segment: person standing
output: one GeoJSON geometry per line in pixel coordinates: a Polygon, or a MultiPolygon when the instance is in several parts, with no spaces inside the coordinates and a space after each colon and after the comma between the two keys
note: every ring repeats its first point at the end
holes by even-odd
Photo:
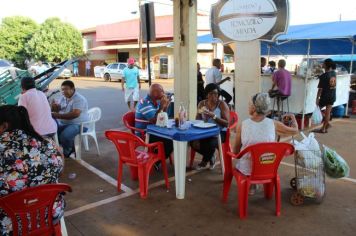
{"type": "Polygon", "coordinates": [[[53,138],[57,130],[57,125],[54,119],[52,118],[50,106],[46,97],[43,92],[36,89],[34,79],[31,77],[24,77],[21,81],[22,93],[19,98],[18,105],[26,108],[28,112],[30,121],[36,132],[45,137],[53,138]]]}
{"type": "Polygon", "coordinates": [[[128,61],[128,67],[126,67],[123,71],[123,77],[121,81],[122,85],[122,89],[125,93],[125,101],[127,104],[129,109],[130,109],[134,110],[136,106],[139,99],[139,91],[141,88],[140,80],[139,75],[139,70],[135,65],[134,67],[135,62],[134,58],[129,58],[128,61]],[[131,104],[130,97],[132,96],[133,103],[133,107],[131,109],[131,104]],[[123,85],[126,84],[126,86],[123,85]]]}
{"type": "Polygon", "coordinates": [[[323,64],[323,67],[325,71],[326,72],[319,76],[319,78],[318,91],[316,101],[316,105],[320,107],[320,109],[325,108],[326,106],[324,119],[322,128],[318,130],[317,130],[313,132],[322,133],[327,133],[328,129],[329,127],[330,129],[330,124],[329,124],[331,113],[332,107],[334,103],[336,100],[336,75],[335,68],[336,70],[336,65],[332,59],[326,59],[323,64]]]}
{"type": "Polygon", "coordinates": [[[73,75],[77,77],[78,75],[79,77],[79,68],[78,70],[79,65],[77,59],[73,64],[73,75]]]}
{"type": "Polygon", "coordinates": [[[88,58],[85,63],[86,73],[87,78],[89,75],[90,77],[91,67],[91,62],[88,58]]]}
{"type": "Polygon", "coordinates": [[[62,96],[58,103],[52,102],[52,117],[56,118],[59,122],[58,131],[59,142],[63,148],[63,153],[65,157],[69,157],[74,150],[74,137],[80,133],[80,124],[89,120],[88,111],[88,104],[86,98],[77,92],[75,89],[74,83],[70,80],[66,80],[61,84],[62,96]]]}
{"type": "Polygon", "coordinates": [[[204,82],[202,74],[200,70],[200,65],[201,64],[197,63],[197,102],[199,105],[199,102],[205,99],[204,84],[204,82]]]}
{"type": "MultiPolygon", "coordinates": [[[[206,72],[205,76],[206,82],[206,86],[212,83],[213,83],[219,86],[230,79],[230,77],[228,77],[224,79],[222,79],[222,74],[220,70],[221,68],[221,60],[219,59],[214,59],[213,62],[213,66],[209,69],[206,72]]],[[[232,96],[227,92],[219,87],[219,89],[220,95],[224,97],[226,103],[229,104],[232,99],[232,96]]]]}

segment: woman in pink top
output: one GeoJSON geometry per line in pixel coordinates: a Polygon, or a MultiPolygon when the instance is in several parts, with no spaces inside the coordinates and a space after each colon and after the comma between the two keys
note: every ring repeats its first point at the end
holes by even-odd
{"type": "Polygon", "coordinates": [[[18,102],[18,106],[23,106],[27,109],[30,119],[30,121],[37,133],[43,136],[53,137],[53,136],[57,131],[57,125],[51,114],[50,106],[46,97],[43,92],[39,91],[35,88],[35,82],[33,78],[29,77],[24,77],[21,82],[21,86],[23,91],[18,102]]]}

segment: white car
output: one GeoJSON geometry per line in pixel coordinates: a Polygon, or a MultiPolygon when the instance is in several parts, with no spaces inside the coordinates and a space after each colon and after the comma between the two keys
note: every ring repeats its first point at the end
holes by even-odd
{"type": "Polygon", "coordinates": [[[95,66],[94,69],[94,76],[97,78],[104,78],[104,71],[106,67],[107,66],[95,66]]]}
{"type": "Polygon", "coordinates": [[[10,64],[12,63],[8,61],[3,59],[0,59],[0,74],[6,71],[7,70],[12,69],[10,68],[14,68],[13,65],[14,64],[10,64]]]}
{"type": "MultiPolygon", "coordinates": [[[[110,81],[114,80],[121,81],[121,80],[123,76],[123,70],[127,67],[127,63],[112,63],[108,65],[107,65],[103,73],[103,77],[105,81],[110,81]]],[[[147,81],[148,81],[148,70],[143,70],[139,68],[139,72],[140,80],[147,81]]],[[[155,76],[153,75],[155,74],[151,73],[151,79],[153,80],[155,76]]]]}

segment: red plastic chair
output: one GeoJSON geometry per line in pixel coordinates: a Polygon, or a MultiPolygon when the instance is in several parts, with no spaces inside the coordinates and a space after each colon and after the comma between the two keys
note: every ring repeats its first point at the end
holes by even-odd
{"type": "MultiPolygon", "coordinates": [[[[136,131],[140,133],[140,137],[144,142],[146,138],[145,131],[146,130],[140,129],[135,127],[135,112],[127,112],[127,114],[126,112],[122,118],[122,120],[125,126],[130,130],[132,134],[135,134],[135,130],[136,131]]],[[[173,161],[172,154],[169,158],[170,164],[172,164],[173,166],[173,161]]],[[[134,173],[133,174],[131,169],[132,177],[133,179],[137,179],[134,173]]]]}
{"type": "MultiPolygon", "coordinates": [[[[238,123],[238,115],[236,112],[232,111],[230,111],[229,123],[229,127],[228,127],[226,132],[225,141],[222,145],[223,154],[226,155],[227,152],[232,150],[231,149],[230,138],[231,130],[234,130],[236,127],[238,123]]],[[[188,167],[192,168],[193,166],[194,161],[196,153],[197,152],[193,149],[191,149],[190,155],[191,153],[190,160],[190,166],[188,167]]]]}
{"type": "Polygon", "coordinates": [[[125,113],[122,118],[122,120],[125,126],[130,130],[132,134],[135,134],[135,131],[140,133],[140,138],[141,136],[142,140],[145,140],[145,130],[141,129],[135,127],[135,112],[130,111],[130,112],[125,113]]]}
{"type": "Polygon", "coordinates": [[[239,215],[242,220],[247,217],[248,194],[251,184],[264,184],[264,190],[265,198],[271,199],[273,194],[273,190],[275,187],[276,215],[280,216],[281,204],[280,178],[277,172],[280,163],[283,157],[290,155],[294,153],[294,148],[291,144],[272,142],[270,143],[261,143],[249,146],[243,150],[238,154],[228,152],[224,159],[225,168],[222,200],[226,203],[233,176],[234,176],[237,182],[238,190],[239,215]],[[239,159],[248,153],[250,153],[252,165],[251,163],[251,175],[247,176],[243,174],[238,170],[232,166],[232,158],[239,159]]]}
{"type": "Polygon", "coordinates": [[[123,167],[123,163],[133,168],[138,169],[138,174],[140,193],[141,198],[146,198],[148,193],[148,188],[149,178],[150,172],[153,166],[157,162],[161,162],[163,172],[166,184],[167,189],[169,188],[168,175],[166,164],[163,144],[160,142],[153,143],[151,144],[147,144],[138,137],[133,134],[125,132],[119,131],[106,131],[105,135],[108,139],[114,143],[117,149],[119,156],[119,162],[117,184],[117,188],[119,192],[121,189],[122,175],[123,167]],[[142,147],[148,150],[137,150],[138,147],[142,147]],[[153,149],[157,149],[157,153],[153,153],[153,149]]]}
{"type": "Polygon", "coordinates": [[[71,192],[71,187],[66,184],[47,184],[33,187],[32,187],[16,192],[10,194],[0,198],[0,208],[4,210],[11,219],[13,227],[13,235],[19,235],[19,227],[18,216],[21,220],[22,236],[32,235],[31,236],[54,235],[58,236],[61,235],[61,228],[59,223],[55,225],[52,224],[52,213],[53,205],[59,193],[64,192],[71,192]],[[28,227],[29,222],[32,227],[31,231],[28,227]],[[30,217],[30,223],[28,220],[28,214],[30,217]],[[48,209],[48,216],[46,216],[47,209],[48,209]],[[49,221],[49,224],[45,223],[49,221]],[[40,227],[37,227],[38,223],[40,227]]]}

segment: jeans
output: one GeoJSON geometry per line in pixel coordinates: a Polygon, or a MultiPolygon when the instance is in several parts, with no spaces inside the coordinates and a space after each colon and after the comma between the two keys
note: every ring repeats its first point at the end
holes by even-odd
{"type": "Polygon", "coordinates": [[[64,156],[69,157],[72,152],[73,152],[74,148],[74,142],[75,136],[79,134],[80,132],[80,125],[78,124],[60,124],[58,127],[58,134],[59,142],[63,148],[63,152],[64,156]]]}
{"type": "Polygon", "coordinates": [[[86,76],[90,76],[90,69],[87,68],[86,71],[86,76]]]}

